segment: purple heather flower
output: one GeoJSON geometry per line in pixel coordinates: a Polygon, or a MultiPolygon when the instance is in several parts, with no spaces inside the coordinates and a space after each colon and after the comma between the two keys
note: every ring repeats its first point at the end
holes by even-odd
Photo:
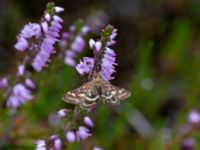
{"type": "Polygon", "coordinates": [[[89,43],[91,49],[95,49],[97,53],[100,49],[101,49],[102,45],[101,41],[97,41],[95,42],[92,38],[91,40],[90,38],[89,43]]]}
{"type": "Polygon", "coordinates": [[[8,85],[8,81],[6,77],[2,78],[0,80],[0,89],[5,89],[8,85]]]}
{"type": "Polygon", "coordinates": [[[9,107],[13,107],[15,108],[28,101],[32,99],[34,97],[30,94],[32,93],[22,84],[16,84],[13,88],[12,95],[8,98],[7,102],[7,106],[9,107]]]}
{"type": "Polygon", "coordinates": [[[93,150],[104,150],[102,148],[98,147],[94,147],[93,150]]]}
{"type": "Polygon", "coordinates": [[[83,61],[79,61],[81,62],[76,66],[76,69],[79,73],[80,74],[82,75],[90,73],[94,65],[94,59],[89,57],[83,57],[83,61]]]}
{"type": "Polygon", "coordinates": [[[34,36],[37,38],[39,37],[41,33],[41,29],[39,24],[34,23],[30,23],[26,25],[25,25],[21,32],[21,35],[20,36],[24,38],[28,39],[34,36]]]}
{"type": "Polygon", "coordinates": [[[71,67],[74,67],[76,64],[75,59],[74,61],[73,57],[65,57],[64,61],[65,63],[66,64],[71,67]]]}
{"type": "Polygon", "coordinates": [[[48,150],[46,148],[46,144],[44,140],[39,140],[37,141],[36,142],[36,150],[48,150]]]}
{"type": "Polygon", "coordinates": [[[60,150],[61,149],[62,141],[55,135],[53,135],[49,138],[50,140],[54,145],[54,149],[56,150],[60,150]]]}
{"type": "Polygon", "coordinates": [[[67,56],[72,58],[76,56],[76,52],[71,50],[67,50],[66,52],[66,56],[67,56]]]}
{"type": "Polygon", "coordinates": [[[76,138],[75,133],[72,131],[68,131],[66,134],[66,138],[68,142],[74,142],[76,138]]]}
{"type": "Polygon", "coordinates": [[[200,113],[197,111],[194,110],[190,112],[188,116],[188,121],[193,124],[200,124],[200,113]]]}
{"type": "Polygon", "coordinates": [[[31,94],[30,95],[31,92],[27,89],[26,88],[23,84],[18,84],[14,86],[13,90],[13,94],[19,98],[22,103],[27,102],[25,101],[29,100],[33,98],[31,94]]]}
{"type": "Polygon", "coordinates": [[[74,32],[76,29],[75,25],[70,25],[69,30],[70,32],[74,32]]]}
{"type": "Polygon", "coordinates": [[[94,125],[94,124],[90,118],[91,117],[85,116],[84,119],[85,124],[86,124],[91,127],[95,126],[94,125]]]}
{"type": "Polygon", "coordinates": [[[16,48],[14,49],[17,49],[19,51],[23,51],[29,47],[29,43],[28,42],[25,38],[21,37],[19,37],[17,42],[14,47],[16,48]]]}
{"type": "Polygon", "coordinates": [[[65,11],[64,10],[64,8],[57,6],[55,8],[55,12],[58,13],[65,11]]]}
{"type": "Polygon", "coordinates": [[[49,13],[46,13],[44,17],[46,20],[47,21],[49,22],[51,18],[51,17],[49,13]]]}
{"type": "Polygon", "coordinates": [[[57,138],[54,143],[55,150],[60,150],[61,148],[62,141],[61,140],[57,138]]]}
{"type": "MultiPolygon", "coordinates": [[[[117,36],[117,30],[115,29],[114,28],[110,36],[109,35],[109,39],[106,44],[105,51],[102,58],[101,65],[101,69],[100,74],[103,78],[103,79],[108,81],[113,79],[112,75],[115,71],[115,65],[118,65],[115,63],[116,59],[116,55],[114,51],[115,50],[110,49],[108,46],[115,44],[114,38],[117,36]]],[[[92,39],[89,40],[89,45],[91,49],[92,49],[97,53],[102,49],[102,45],[101,41],[95,41],[92,39]]],[[[79,62],[81,63],[76,67],[77,71],[81,74],[88,73],[87,70],[88,72],[87,68],[83,62],[79,62]]]]}
{"type": "Polygon", "coordinates": [[[68,110],[66,109],[62,109],[58,111],[58,116],[59,118],[63,118],[66,117],[68,110]]]}
{"type": "Polygon", "coordinates": [[[112,34],[110,36],[110,40],[113,40],[117,35],[117,29],[113,29],[112,34]]]}
{"type": "Polygon", "coordinates": [[[28,89],[33,90],[37,89],[36,88],[36,85],[35,84],[31,79],[27,78],[25,80],[25,85],[28,89]]]}
{"type": "Polygon", "coordinates": [[[67,41],[69,36],[70,35],[66,32],[64,32],[61,34],[61,38],[59,42],[59,47],[63,49],[65,48],[63,47],[66,47],[68,43],[67,41]]]}
{"type": "Polygon", "coordinates": [[[29,47],[29,42],[27,40],[32,37],[34,36],[34,37],[38,38],[41,34],[41,29],[39,24],[34,23],[30,23],[26,25],[25,25],[21,32],[21,33],[18,38],[17,42],[14,47],[19,51],[23,51],[29,47]]]}
{"type": "Polygon", "coordinates": [[[82,52],[83,49],[85,45],[85,41],[84,40],[81,36],[77,36],[72,44],[71,49],[79,53],[82,52]]]}
{"type": "Polygon", "coordinates": [[[117,36],[117,29],[113,29],[113,30],[109,38],[109,40],[106,44],[106,50],[105,50],[103,58],[102,57],[101,71],[100,73],[102,77],[106,80],[111,80],[115,77],[112,77],[112,75],[115,71],[115,65],[118,65],[115,63],[116,59],[116,55],[114,51],[115,50],[110,49],[108,46],[110,46],[114,44],[115,44],[114,38],[117,36]]]}
{"type": "Polygon", "coordinates": [[[45,21],[41,23],[42,28],[45,33],[49,32],[48,31],[48,23],[45,21]]]}
{"type": "Polygon", "coordinates": [[[181,144],[181,149],[184,150],[194,150],[195,144],[195,140],[192,138],[187,138],[189,139],[185,139],[181,144]]]}
{"type": "Polygon", "coordinates": [[[59,43],[61,49],[66,49],[64,61],[68,66],[72,67],[76,66],[77,63],[75,59],[76,55],[82,52],[85,46],[85,41],[83,37],[87,35],[89,31],[89,27],[88,26],[84,26],[82,27],[80,32],[74,32],[76,31],[76,27],[75,25],[71,25],[69,28],[69,32],[65,32],[62,34],[62,38],[59,43]]]}
{"type": "Polygon", "coordinates": [[[89,45],[92,50],[95,45],[97,43],[92,39],[89,40],[89,45]]]}
{"type": "Polygon", "coordinates": [[[81,33],[83,36],[87,35],[90,30],[91,29],[87,26],[85,26],[81,29],[81,33]]]}
{"type": "Polygon", "coordinates": [[[107,46],[111,46],[115,44],[117,42],[113,39],[117,36],[117,29],[113,29],[112,33],[111,33],[109,41],[107,42],[107,46]]]}
{"type": "Polygon", "coordinates": [[[21,104],[17,97],[12,95],[8,98],[7,103],[7,107],[11,107],[15,108],[20,106],[21,104]]]}
{"type": "Polygon", "coordinates": [[[76,57],[76,52],[71,50],[67,50],[66,52],[66,56],[64,60],[65,64],[66,64],[71,67],[74,67],[76,65],[76,61],[74,59],[75,55],[76,57]]]}
{"type": "Polygon", "coordinates": [[[69,33],[67,32],[63,32],[62,34],[62,38],[66,40],[67,39],[69,38],[69,33]]]}
{"type": "Polygon", "coordinates": [[[55,21],[63,23],[61,22],[64,22],[62,18],[56,15],[54,15],[53,18],[55,21]]]}
{"type": "Polygon", "coordinates": [[[65,64],[66,64],[71,67],[74,67],[76,65],[76,61],[74,59],[77,54],[78,53],[82,52],[85,45],[85,41],[84,40],[81,36],[77,36],[71,46],[71,48],[66,51],[66,55],[64,59],[65,64]]]}
{"type": "Polygon", "coordinates": [[[62,27],[60,23],[61,23],[60,21],[56,19],[55,21],[55,19],[51,22],[51,26],[48,29],[48,30],[45,35],[45,37],[41,45],[40,50],[34,59],[32,63],[33,68],[38,72],[40,72],[45,65],[46,67],[46,64],[50,58],[51,54],[55,52],[53,47],[55,43],[58,39],[57,39],[59,36],[59,32],[61,28],[62,27]]]}
{"type": "Polygon", "coordinates": [[[84,140],[90,136],[91,136],[91,133],[89,133],[89,129],[83,126],[79,126],[79,127],[76,133],[77,139],[77,140],[81,139],[84,140]]]}
{"type": "Polygon", "coordinates": [[[115,71],[115,69],[114,65],[118,65],[115,63],[116,57],[116,56],[115,52],[111,49],[107,47],[105,51],[105,53],[102,59],[101,70],[100,74],[101,74],[102,77],[106,80],[111,80],[113,79],[112,75],[115,71]]]}
{"type": "Polygon", "coordinates": [[[19,65],[18,70],[18,75],[20,76],[24,75],[25,70],[25,66],[23,65],[19,65]]]}
{"type": "Polygon", "coordinates": [[[115,44],[117,42],[113,40],[108,42],[107,41],[107,46],[111,46],[115,44]]]}
{"type": "Polygon", "coordinates": [[[53,135],[52,136],[51,135],[49,139],[52,143],[53,142],[57,139],[57,135],[53,135]]]}

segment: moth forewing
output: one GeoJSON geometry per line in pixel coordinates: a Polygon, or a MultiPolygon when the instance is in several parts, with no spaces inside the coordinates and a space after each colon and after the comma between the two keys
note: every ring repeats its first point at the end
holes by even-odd
{"type": "Polygon", "coordinates": [[[123,100],[129,97],[132,94],[129,91],[123,88],[118,87],[113,85],[106,81],[102,79],[100,80],[101,84],[101,96],[105,102],[111,103],[114,104],[119,104],[121,100],[123,100]]]}
{"type": "Polygon", "coordinates": [[[78,104],[83,107],[88,107],[93,105],[97,103],[95,102],[98,101],[99,95],[97,91],[97,89],[95,89],[94,81],[92,80],[90,81],[89,81],[84,84],[78,88],[68,92],[63,95],[62,99],[67,102],[70,103],[74,104],[78,104]]]}
{"type": "Polygon", "coordinates": [[[62,97],[62,101],[63,100],[68,103],[74,104],[78,104],[79,103],[79,99],[76,95],[72,94],[71,90],[70,92],[65,93],[62,97]]]}
{"type": "Polygon", "coordinates": [[[123,100],[124,100],[131,96],[131,92],[126,89],[122,88],[119,88],[117,91],[116,97],[118,98],[116,99],[123,100]]]}

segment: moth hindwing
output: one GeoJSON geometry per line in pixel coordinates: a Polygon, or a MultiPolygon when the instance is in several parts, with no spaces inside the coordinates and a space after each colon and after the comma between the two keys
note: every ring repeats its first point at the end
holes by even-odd
{"type": "Polygon", "coordinates": [[[83,107],[88,107],[96,104],[99,102],[109,103],[116,104],[120,103],[120,101],[125,99],[129,97],[131,94],[129,91],[123,88],[120,88],[113,85],[103,79],[99,76],[93,78],[89,81],[84,84],[80,87],[71,91],[70,91],[63,95],[63,100],[69,103],[76,104],[78,104],[83,107]]]}
{"type": "Polygon", "coordinates": [[[121,100],[127,99],[131,94],[129,91],[123,88],[118,87],[113,85],[106,81],[102,79],[101,82],[103,82],[101,86],[101,96],[104,102],[115,104],[119,104],[121,100]]]}

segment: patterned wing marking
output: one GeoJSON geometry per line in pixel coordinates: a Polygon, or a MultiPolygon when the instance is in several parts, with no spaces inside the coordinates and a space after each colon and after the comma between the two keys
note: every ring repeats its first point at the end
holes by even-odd
{"type": "Polygon", "coordinates": [[[115,86],[106,81],[103,80],[103,79],[99,82],[101,82],[101,96],[105,102],[111,103],[114,104],[119,104],[121,100],[127,99],[130,95],[131,97],[131,93],[127,90],[126,89],[115,86]]]}
{"type": "Polygon", "coordinates": [[[82,107],[89,107],[96,104],[97,103],[100,96],[99,93],[99,91],[95,88],[94,81],[89,81],[87,82],[80,87],[71,91],[68,92],[63,95],[62,99],[67,102],[73,104],[77,104],[81,106],[82,107]]]}

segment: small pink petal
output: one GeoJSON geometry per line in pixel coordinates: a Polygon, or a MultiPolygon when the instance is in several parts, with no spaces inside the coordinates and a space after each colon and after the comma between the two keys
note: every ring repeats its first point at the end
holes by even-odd
{"type": "Polygon", "coordinates": [[[55,8],[55,12],[58,13],[65,11],[64,10],[64,8],[57,6],[55,8]]]}

